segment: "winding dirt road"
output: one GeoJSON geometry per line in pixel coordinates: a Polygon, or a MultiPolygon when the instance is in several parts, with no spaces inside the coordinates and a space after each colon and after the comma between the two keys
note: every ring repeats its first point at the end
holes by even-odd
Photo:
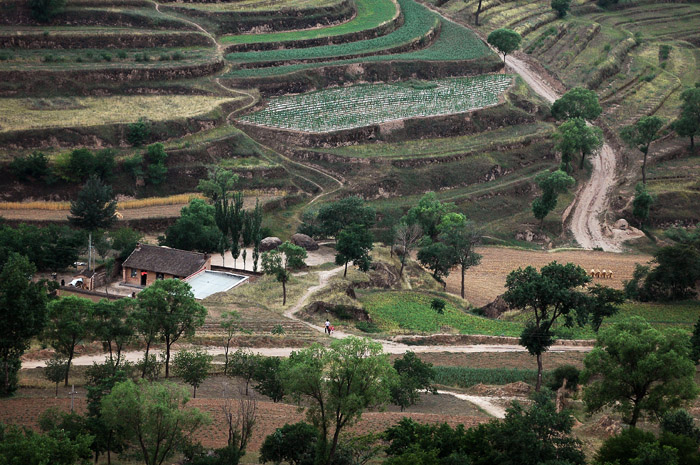
{"type": "MultiPolygon", "coordinates": [[[[614,185],[616,176],[616,163],[617,157],[613,148],[605,141],[599,154],[590,157],[593,168],[590,178],[586,182],[578,191],[574,202],[565,211],[563,222],[567,221],[576,241],[582,248],[591,250],[597,248],[612,252],[622,252],[621,244],[625,237],[612,235],[605,235],[603,231],[604,215],[608,207],[608,198],[614,185]]],[[[511,55],[507,57],[507,66],[519,75],[533,90],[550,104],[562,95],[551,85],[552,80],[547,78],[542,74],[547,72],[543,69],[535,69],[520,57],[511,55]]],[[[422,3],[427,7],[447,20],[461,25],[470,29],[478,35],[485,41],[485,37],[478,31],[474,31],[470,24],[453,19],[441,11],[428,4],[422,3]]],[[[502,59],[502,55],[496,54],[502,59]]]]}

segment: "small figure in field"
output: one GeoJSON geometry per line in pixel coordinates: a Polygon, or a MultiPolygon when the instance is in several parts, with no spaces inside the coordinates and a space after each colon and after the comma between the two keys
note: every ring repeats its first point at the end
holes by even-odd
{"type": "Polygon", "coordinates": [[[612,279],[613,277],[613,272],[612,270],[608,270],[607,277],[608,279],[612,279]]]}
{"type": "Polygon", "coordinates": [[[333,330],[334,332],[334,327],[332,324],[329,328],[329,334],[332,334],[333,330]]]}
{"type": "Polygon", "coordinates": [[[329,320],[327,319],[325,323],[325,329],[324,333],[330,334],[331,332],[331,326],[329,320]]]}

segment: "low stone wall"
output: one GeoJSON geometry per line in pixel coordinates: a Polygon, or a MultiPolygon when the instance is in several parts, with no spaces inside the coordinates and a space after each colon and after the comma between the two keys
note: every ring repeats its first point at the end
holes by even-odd
{"type": "MultiPolygon", "coordinates": [[[[393,341],[409,345],[414,345],[418,346],[427,345],[443,345],[447,346],[452,345],[493,345],[497,344],[506,345],[519,345],[519,338],[514,337],[479,335],[459,335],[439,334],[428,336],[401,336],[393,338],[393,341]]],[[[559,339],[552,346],[554,351],[559,346],[593,347],[596,341],[592,340],[565,340],[559,339]]]]}
{"type": "Polygon", "coordinates": [[[196,32],[189,32],[173,34],[155,32],[151,34],[131,34],[127,33],[116,34],[77,34],[73,35],[61,34],[28,33],[18,34],[0,34],[0,48],[43,49],[74,49],[95,48],[99,49],[108,48],[145,48],[211,46],[211,41],[206,35],[196,32]]]}

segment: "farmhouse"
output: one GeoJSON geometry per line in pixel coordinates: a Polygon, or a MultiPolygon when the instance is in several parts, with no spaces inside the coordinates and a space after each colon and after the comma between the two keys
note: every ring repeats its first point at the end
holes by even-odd
{"type": "Polygon", "coordinates": [[[184,279],[200,271],[211,269],[211,257],[207,254],[151,245],[139,244],[124,262],[122,266],[124,283],[145,287],[153,284],[156,280],[173,278],[184,279]]]}

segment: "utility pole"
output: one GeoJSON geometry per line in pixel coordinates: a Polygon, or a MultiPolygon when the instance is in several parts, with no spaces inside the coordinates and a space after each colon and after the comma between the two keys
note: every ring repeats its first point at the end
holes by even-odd
{"type": "Polygon", "coordinates": [[[73,384],[70,392],[69,393],[71,397],[71,404],[70,409],[71,415],[74,411],[74,395],[77,394],[77,391],[75,391],[74,386],[73,384]]]}
{"type": "Polygon", "coordinates": [[[88,262],[88,270],[89,272],[92,268],[92,234],[90,231],[89,235],[89,239],[88,262]]]}

